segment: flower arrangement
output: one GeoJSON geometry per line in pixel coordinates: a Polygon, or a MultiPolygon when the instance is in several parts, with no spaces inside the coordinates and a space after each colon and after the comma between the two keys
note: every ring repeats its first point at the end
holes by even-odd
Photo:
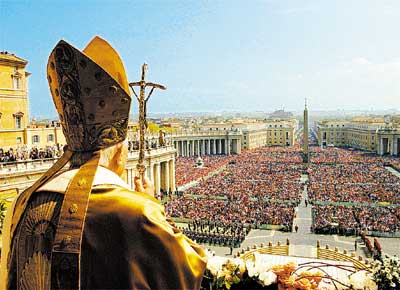
{"type": "Polygon", "coordinates": [[[374,281],[371,273],[364,270],[360,271],[351,266],[345,265],[330,264],[323,262],[311,262],[299,264],[291,262],[283,264],[274,264],[257,259],[257,253],[255,253],[255,260],[244,262],[241,258],[230,259],[217,256],[213,256],[209,251],[207,269],[202,282],[202,289],[260,289],[297,290],[302,289],[309,290],[318,289],[323,290],[346,289],[377,290],[378,288],[374,281]],[[334,277],[326,270],[329,268],[338,268],[339,277],[334,277]]]}
{"type": "Polygon", "coordinates": [[[400,263],[399,258],[395,256],[391,257],[387,255],[383,255],[378,259],[372,262],[372,269],[374,281],[378,284],[379,290],[400,289],[400,263]]]}

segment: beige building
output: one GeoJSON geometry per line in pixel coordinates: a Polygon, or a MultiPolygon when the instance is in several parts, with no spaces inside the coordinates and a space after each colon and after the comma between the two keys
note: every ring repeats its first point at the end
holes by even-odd
{"type": "Polygon", "coordinates": [[[242,133],[239,129],[227,130],[216,130],[204,131],[196,130],[180,131],[171,133],[172,142],[177,151],[177,156],[193,156],[212,155],[223,154],[227,155],[234,154],[240,154],[242,146],[242,133]]]}
{"type": "Polygon", "coordinates": [[[255,124],[250,125],[242,129],[243,133],[242,147],[245,149],[251,149],[260,147],[265,146],[291,146],[295,144],[295,134],[298,128],[298,121],[294,119],[287,120],[268,120],[261,123],[255,124]]]}
{"type": "Polygon", "coordinates": [[[240,154],[241,150],[246,149],[251,149],[266,146],[292,146],[295,142],[295,133],[298,128],[298,121],[293,118],[288,120],[249,120],[203,124],[195,129],[174,132],[171,136],[178,155],[179,156],[211,155],[218,154],[240,154]]]}
{"type": "Polygon", "coordinates": [[[325,146],[352,147],[357,149],[375,152],[381,155],[387,154],[394,155],[400,155],[400,124],[397,117],[384,116],[386,117],[375,117],[371,118],[365,117],[358,117],[351,120],[325,120],[317,123],[317,127],[318,145],[325,146]]]}
{"type": "Polygon", "coordinates": [[[0,147],[19,144],[23,144],[24,140],[24,128],[26,128],[29,123],[28,87],[27,82],[29,74],[25,69],[28,62],[25,60],[7,52],[0,52],[0,147]]]}
{"type": "Polygon", "coordinates": [[[6,149],[11,147],[14,148],[24,145],[31,147],[35,146],[42,149],[48,145],[65,144],[65,139],[59,124],[32,124],[29,119],[28,76],[31,74],[26,71],[27,61],[13,54],[5,52],[0,52],[0,148],[6,149]]]}

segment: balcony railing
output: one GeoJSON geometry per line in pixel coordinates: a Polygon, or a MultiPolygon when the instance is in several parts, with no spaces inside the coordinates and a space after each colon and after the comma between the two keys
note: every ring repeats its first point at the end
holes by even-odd
{"type": "Polygon", "coordinates": [[[26,160],[10,162],[0,162],[0,174],[6,174],[20,172],[24,172],[40,170],[44,170],[50,168],[57,160],[57,158],[51,158],[47,159],[33,159],[35,160],[30,159],[26,160]]]}
{"type": "MultiPolygon", "coordinates": [[[[44,171],[50,168],[56,162],[58,158],[50,158],[46,159],[31,159],[19,161],[9,162],[0,162],[0,175],[20,173],[36,171],[44,171]]],[[[168,152],[174,151],[176,149],[171,145],[168,146],[160,147],[150,149],[145,151],[145,156],[154,156],[168,152]]],[[[131,150],[128,154],[128,159],[138,159],[139,150],[131,150]]]]}

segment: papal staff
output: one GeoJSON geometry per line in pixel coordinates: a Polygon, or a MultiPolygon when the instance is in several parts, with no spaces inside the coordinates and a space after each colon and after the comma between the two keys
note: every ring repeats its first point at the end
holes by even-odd
{"type": "Polygon", "coordinates": [[[137,167],[138,173],[142,180],[145,172],[144,158],[146,146],[145,145],[145,131],[148,126],[146,116],[147,111],[146,106],[147,108],[147,103],[156,88],[157,89],[166,90],[166,87],[162,85],[145,81],[145,77],[148,67],[145,62],[142,67],[141,81],[137,82],[133,82],[129,83],[129,85],[139,104],[139,157],[137,167]],[[139,96],[135,93],[134,87],[140,87],[140,91],[139,96]],[[145,97],[147,87],[152,87],[147,97],[145,97]]]}

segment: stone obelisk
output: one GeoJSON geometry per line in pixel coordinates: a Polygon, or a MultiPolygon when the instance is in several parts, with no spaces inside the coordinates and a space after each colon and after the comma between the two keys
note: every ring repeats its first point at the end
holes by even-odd
{"type": "Polygon", "coordinates": [[[307,100],[305,100],[305,105],[303,117],[304,119],[303,140],[303,155],[304,153],[303,161],[306,163],[308,163],[309,159],[309,148],[308,135],[309,131],[308,122],[308,117],[307,100]]]}

